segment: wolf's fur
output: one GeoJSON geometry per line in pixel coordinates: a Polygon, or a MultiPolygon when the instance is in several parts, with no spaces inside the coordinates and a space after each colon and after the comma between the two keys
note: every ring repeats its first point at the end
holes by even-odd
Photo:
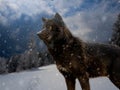
{"type": "Polygon", "coordinates": [[[108,76],[111,81],[120,89],[120,48],[116,46],[107,45],[103,44],[97,44],[83,42],[83,41],[73,36],[68,29],[64,23],[60,15],[57,13],[54,18],[50,19],[47,19],[43,18],[44,25],[42,30],[41,33],[38,33],[38,36],[44,41],[48,48],[48,49],[56,63],[58,70],[62,73],[65,78],[65,79],[67,86],[67,90],[75,90],[75,79],[77,78],[81,84],[82,90],[90,90],[89,79],[89,77],[106,76],[108,76]]]}

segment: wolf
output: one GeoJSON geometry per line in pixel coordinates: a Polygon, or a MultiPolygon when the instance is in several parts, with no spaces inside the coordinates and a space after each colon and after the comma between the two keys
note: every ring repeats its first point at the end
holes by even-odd
{"type": "Polygon", "coordinates": [[[59,13],[56,13],[54,17],[49,19],[47,18],[42,18],[43,24],[44,22],[43,27],[41,31],[36,34],[41,38],[46,45],[55,62],[58,69],[61,72],[65,79],[67,87],[67,90],[75,90],[75,80],[78,79],[80,83],[82,90],[90,90],[89,78],[101,76],[107,76],[113,83],[116,87],[120,89],[120,48],[116,46],[112,45],[103,44],[95,43],[89,43],[77,38],[78,37],[73,36],[69,29],[68,29],[59,13]]]}

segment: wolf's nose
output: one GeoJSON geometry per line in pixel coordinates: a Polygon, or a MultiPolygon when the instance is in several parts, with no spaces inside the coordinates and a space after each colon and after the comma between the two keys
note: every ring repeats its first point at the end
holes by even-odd
{"type": "Polygon", "coordinates": [[[41,40],[43,36],[42,34],[42,30],[38,32],[37,33],[38,36],[41,40]]]}
{"type": "Polygon", "coordinates": [[[40,35],[41,31],[40,31],[36,33],[38,34],[36,35],[40,35]]]}

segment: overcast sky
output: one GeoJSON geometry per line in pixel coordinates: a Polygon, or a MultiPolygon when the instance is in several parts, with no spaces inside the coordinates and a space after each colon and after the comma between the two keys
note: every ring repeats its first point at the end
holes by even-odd
{"type": "Polygon", "coordinates": [[[6,25],[10,22],[8,21],[13,21],[20,18],[23,14],[33,18],[34,19],[38,15],[45,13],[52,16],[53,15],[57,12],[61,14],[64,20],[70,29],[73,34],[83,39],[83,40],[92,41],[108,41],[108,40],[111,35],[112,26],[115,21],[120,9],[120,0],[0,0],[0,24],[5,25],[6,25]]]}

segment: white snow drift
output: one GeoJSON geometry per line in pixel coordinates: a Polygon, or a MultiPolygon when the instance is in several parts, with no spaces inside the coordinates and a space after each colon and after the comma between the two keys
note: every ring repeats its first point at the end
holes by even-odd
{"type": "MultiPolygon", "coordinates": [[[[65,82],[63,76],[57,71],[59,70],[57,70],[55,65],[49,65],[51,66],[41,67],[41,68],[29,71],[26,71],[18,73],[13,73],[5,75],[0,75],[0,90],[66,90],[66,87],[65,82]]],[[[110,81],[108,78],[104,77],[102,77],[98,78],[90,79],[91,90],[118,90],[110,81]]],[[[80,86],[77,80],[76,90],[81,90],[80,86]]]]}

